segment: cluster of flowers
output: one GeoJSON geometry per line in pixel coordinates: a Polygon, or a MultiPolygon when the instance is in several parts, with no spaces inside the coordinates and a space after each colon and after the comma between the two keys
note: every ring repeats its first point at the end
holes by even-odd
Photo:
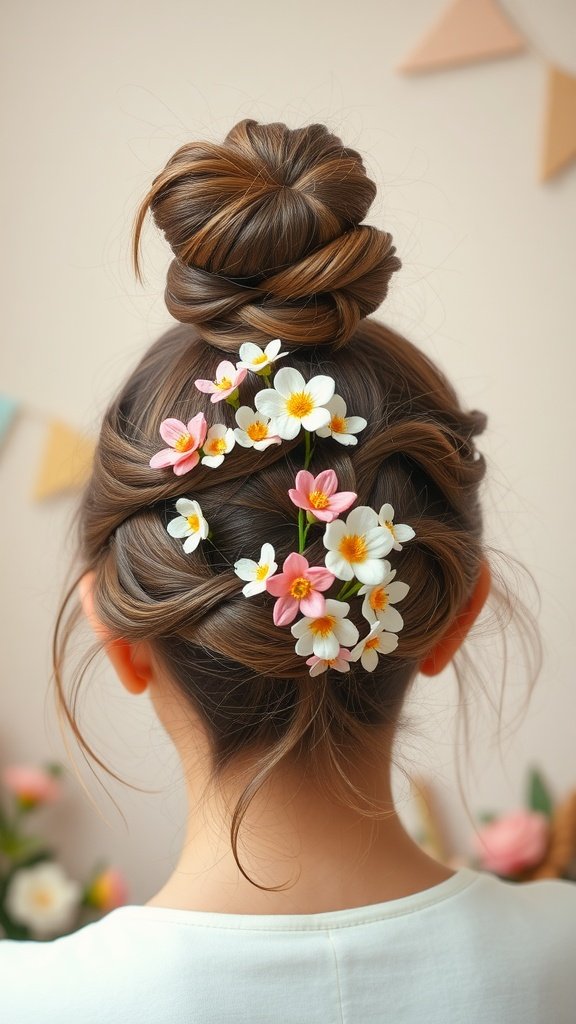
{"type": "MultiPolygon", "coordinates": [[[[272,544],[263,543],[258,561],[242,557],[234,565],[234,572],[246,583],[242,591],[246,598],[266,591],[276,598],[272,620],[279,627],[291,626],[296,653],[305,657],[313,677],[329,669],[349,672],[349,663],[359,660],[366,671],[375,671],[379,656],[395,650],[403,620],[394,605],[406,596],[410,586],[397,580],[386,555],[416,535],[407,524],[394,524],[394,508],[386,502],[378,513],[367,505],[354,508],[345,521],[338,517],[356,502],[356,492],[339,491],[337,475],[331,468],[314,477],[309,471],[315,437],[331,437],[345,446],[357,444],[356,434],[368,425],[362,417],[349,417],[343,399],[335,393],[335,380],[319,374],[306,382],[298,371],[283,366],[270,381],[272,363],[283,356],[280,339],[274,339],[262,350],[251,342],[241,346],[237,366],[226,360],[219,364],[214,381],[196,380],[198,390],[211,394],[211,402],[225,400],[236,409],[236,429],[217,424],[209,429],[201,412],[186,424],[176,419],[165,419],[160,428],[161,437],[171,445],[151,458],[152,468],[172,466],[175,474],[183,475],[200,462],[215,469],[236,443],[259,450],[296,437],[302,428],[305,435],[305,463],[288,495],[298,510],[298,551],[288,555],[279,573],[272,544]],[[325,566],[310,566],[303,554],[310,528],[324,526],[323,542],[326,549],[325,566]],[[256,410],[240,405],[238,389],[249,370],[266,378],[266,387],[255,395],[256,410]],[[346,617],[351,609],[347,600],[356,595],[363,597],[362,612],[370,631],[361,640],[356,625],[346,617]],[[336,598],[326,598],[325,593],[338,579],[342,584],[336,598]]],[[[210,535],[209,525],[197,500],[181,497],[175,504],[179,515],[166,526],[171,536],[184,540],[184,552],[191,552],[210,535]]]]}

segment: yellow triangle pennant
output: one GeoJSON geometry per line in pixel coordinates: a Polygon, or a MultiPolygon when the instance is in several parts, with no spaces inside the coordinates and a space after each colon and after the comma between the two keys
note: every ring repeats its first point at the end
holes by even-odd
{"type": "Polygon", "coordinates": [[[398,66],[398,70],[408,73],[423,72],[451,66],[510,55],[526,49],[526,42],[494,0],[452,0],[439,19],[429,30],[416,47],[398,66]]]}
{"type": "Polygon", "coordinates": [[[49,424],[45,446],[34,487],[33,497],[37,500],[42,500],[65,491],[79,489],[88,479],[91,468],[95,445],[93,441],[85,437],[61,421],[52,420],[49,424]]]}
{"type": "Polygon", "coordinates": [[[576,158],[576,77],[551,65],[548,69],[548,80],[543,145],[540,168],[540,180],[544,181],[553,177],[576,158]]]}

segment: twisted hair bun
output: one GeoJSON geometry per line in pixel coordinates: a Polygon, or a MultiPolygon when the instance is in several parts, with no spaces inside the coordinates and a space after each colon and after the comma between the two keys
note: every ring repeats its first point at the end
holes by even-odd
{"type": "Polygon", "coordinates": [[[221,145],[204,141],[188,143],[177,150],[154,181],[137,212],[134,231],[133,257],[136,274],[141,279],[139,260],[140,235],[148,209],[175,254],[168,271],[165,298],[169,312],[180,322],[194,325],[203,340],[225,351],[236,352],[243,341],[262,342],[278,337],[291,344],[344,346],[353,335],[360,320],[375,310],[386,296],[390,277],[401,265],[389,233],[362,223],[376,195],[376,184],[367,176],[360,153],[343,145],[322,123],[291,130],[281,123],[261,125],[251,118],[236,123],[221,145]]]}

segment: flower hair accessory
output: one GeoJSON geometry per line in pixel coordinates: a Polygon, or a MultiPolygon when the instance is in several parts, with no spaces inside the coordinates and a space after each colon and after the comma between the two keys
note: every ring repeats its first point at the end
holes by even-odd
{"type": "MultiPolygon", "coordinates": [[[[404,621],[395,605],[407,595],[410,586],[395,579],[396,573],[387,557],[416,535],[411,525],[396,523],[393,505],[385,502],[378,511],[362,504],[353,508],[358,494],[340,490],[336,472],[331,468],[314,476],[309,469],[317,438],[331,438],[344,446],[357,444],[357,434],[368,425],[363,417],[349,416],[343,399],[335,393],[335,380],[322,374],[306,380],[299,371],[284,365],[271,380],[273,362],[283,357],[280,338],[272,340],[263,350],[249,342],[241,346],[237,365],[225,359],[217,366],[214,381],[196,380],[197,389],[211,395],[212,404],[224,400],[235,409],[236,428],[218,422],[209,427],[202,412],[185,423],[171,416],[160,423],[160,434],[169,446],[150,458],[151,468],[171,468],[176,475],[184,475],[200,464],[217,470],[235,445],[258,450],[296,438],[303,429],[305,445],[304,465],[287,494],[297,510],[298,547],[287,555],[279,571],[274,546],[263,539],[259,558],[239,558],[234,564],[234,572],[244,583],[242,593],[246,599],[265,592],[275,598],[272,615],[275,626],[291,629],[296,653],[305,658],[312,677],[330,670],[345,674],[356,661],[369,673],[377,668],[380,657],[395,651],[404,621]],[[249,371],[262,377],[267,385],[254,396],[255,410],[240,405],[239,388],[249,371]],[[324,565],[310,565],[304,554],[310,529],[323,530],[324,565]],[[363,637],[349,617],[351,599],[362,598],[361,613],[367,625],[363,637]]],[[[167,524],[169,535],[183,540],[183,552],[192,553],[202,541],[211,539],[210,529],[198,501],[183,496],[176,501],[178,516],[167,524]]]]}

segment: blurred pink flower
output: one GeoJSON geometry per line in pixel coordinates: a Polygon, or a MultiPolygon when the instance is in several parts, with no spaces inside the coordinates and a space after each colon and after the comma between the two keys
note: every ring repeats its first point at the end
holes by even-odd
{"type": "Polygon", "coordinates": [[[123,875],[118,869],[110,867],[98,874],[91,882],[86,893],[86,902],[100,911],[108,912],[126,903],[128,896],[127,885],[123,875]]]}
{"type": "Polygon", "coordinates": [[[541,862],[544,856],[549,840],[550,829],[548,817],[541,812],[521,810],[486,824],[473,839],[474,848],[480,860],[482,867],[499,875],[512,876],[541,862]]]}
{"type": "Polygon", "coordinates": [[[2,772],[2,781],[5,787],[15,796],[22,807],[31,808],[39,804],[54,802],[61,796],[61,787],[54,777],[43,769],[32,766],[14,764],[6,767],[2,772]]]}

